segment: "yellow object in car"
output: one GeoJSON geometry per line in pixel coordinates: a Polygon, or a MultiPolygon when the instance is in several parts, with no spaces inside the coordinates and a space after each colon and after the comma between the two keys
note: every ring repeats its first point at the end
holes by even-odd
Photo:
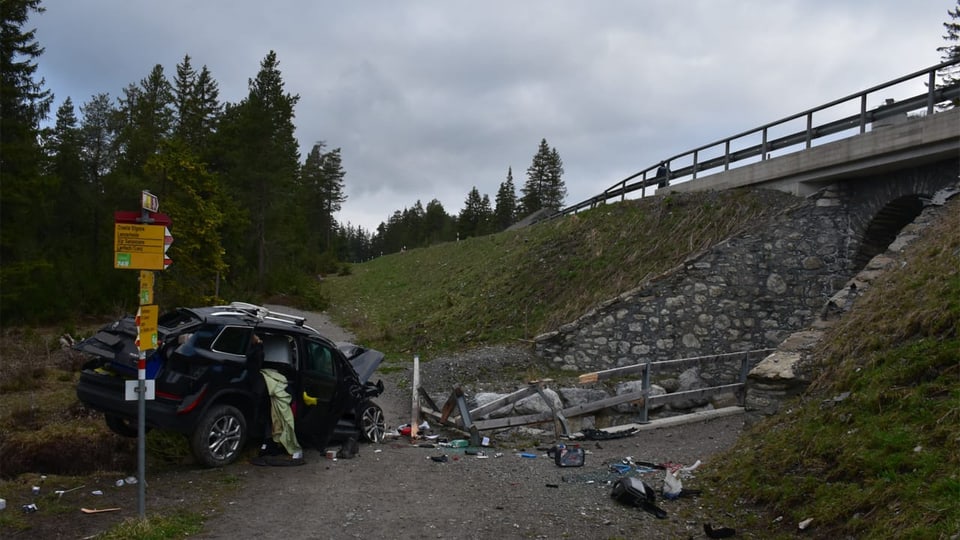
{"type": "Polygon", "coordinates": [[[305,405],[310,406],[314,406],[318,404],[317,398],[309,396],[306,392],[303,392],[303,401],[305,405]]]}

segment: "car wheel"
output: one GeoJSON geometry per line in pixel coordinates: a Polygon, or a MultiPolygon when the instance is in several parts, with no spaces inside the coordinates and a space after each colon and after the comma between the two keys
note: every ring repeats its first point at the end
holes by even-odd
{"type": "MultiPolygon", "coordinates": [[[[116,434],[125,437],[134,438],[138,436],[138,426],[136,420],[131,420],[111,415],[105,415],[105,422],[109,429],[116,434]]],[[[145,428],[145,432],[150,430],[149,428],[145,428]]]]}
{"type": "Polygon", "coordinates": [[[383,411],[377,404],[372,401],[366,401],[361,405],[359,419],[359,426],[361,435],[365,440],[370,442],[379,443],[383,441],[385,430],[385,423],[383,411]]]}
{"type": "Polygon", "coordinates": [[[238,458],[246,443],[247,433],[246,419],[240,411],[231,405],[217,405],[210,408],[197,425],[190,439],[192,453],[201,464],[208,467],[220,467],[230,464],[238,458]]]}

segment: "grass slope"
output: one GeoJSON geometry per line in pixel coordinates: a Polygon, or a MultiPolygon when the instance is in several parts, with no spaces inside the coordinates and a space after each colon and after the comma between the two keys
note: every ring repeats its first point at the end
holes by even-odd
{"type": "Polygon", "coordinates": [[[782,525],[757,523],[767,537],[791,537],[800,521],[813,518],[808,534],[820,538],[958,538],[960,524],[960,328],[960,200],[954,200],[944,220],[912,246],[905,265],[878,280],[839,323],[830,329],[816,355],[817,380],[786,412],[755,426],[728,455],[721,458],[727,468],[712,478],[717,489],[767,509],[773,516],[783,516],[782,525]],[[832,399],[848,392],[849,396],[839,401],[832,399]]]}
{"type": "Polygon", "coordinates": [[[323,284],[323,294],[330,298],[330,313],[359,336],[361,342],[380,348],[390,356],[420,354],[425,360],[438,353],[477,345],[527,339],[577,318],[601,302],[640,285],[642,281],[673,268],[690,255],[747,228],[755,226],[797,200],[777,191],[732,191],[719,193],[681,194],[606,205],[580,214],[523,229],[389,255],[353,267],[350,275],[330,277],[323,284]]]}

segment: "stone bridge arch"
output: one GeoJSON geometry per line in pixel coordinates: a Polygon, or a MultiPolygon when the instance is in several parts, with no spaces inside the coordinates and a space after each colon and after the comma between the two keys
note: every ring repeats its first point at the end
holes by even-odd
{"type": "Polygon", "coordinates": [[[960,158],[946,160],[902,170],[887,172],[853,180],[847,179],[839,184],[847,210],[849,229],[848,233],[851,274],[859,271],[876,255],[885,251],[902,229],[916,218],[939,191],[957,185],[960,174],[960,158]]]}

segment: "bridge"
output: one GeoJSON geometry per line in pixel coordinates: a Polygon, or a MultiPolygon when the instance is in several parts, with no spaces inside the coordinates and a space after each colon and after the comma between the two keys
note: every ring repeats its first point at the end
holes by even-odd
{"type": "MultiPolygon", "coordinates": [[[[941,64],[666,159],[670,173],[658,175],[659,163],[626,178],[598,195],[564,209],[552,218],[635,196],[754,187],[777,189],[801,197],[794,206],[702,252],[694,253],[678,267],[643,282],[554,331],[535,338],[536,353],[558,369],[584,372],[609,370],[644,362],[661,362],[777,347],[792,334],[808,327],[836,295],[846,290],[866,268],[868,275],[890,246],[897,246],[906,225],[931,218],[946,200],[960,191],[960,107],[953,106],[960,98],[960,82],[937,88],[938,73],[960,61],[941,64]],[[925,91],[869,109],[870,100],[911,85],[925,91]]],[[[713,381],[726,380],[728,366],[707,366],[700,372],[713,381]]]]}
{"type": "Polygon", "coordinates": [[[643,196],[665,189],[672,191],[719,190],[750,186],[776,189],[800,196],[807,196],[841,180],[864,178],[956,159],[960,156],[960,108],[949,106],[960,99],[960,83],[937,87],[938,74],[960,63],[956,60],[932,66],[825,104],[675,155],[663,160],[668,172],[665,179],[659,162],[625,178],[597,195],[567,207],[554,216],[565,215],[612,201],[624,200],[631,194],[643,196]],[[896,101],[885,98],[882,104],[871,109],[867,105],[888,93],[914,87],[925,88],[924,92],[896,101]]]}

